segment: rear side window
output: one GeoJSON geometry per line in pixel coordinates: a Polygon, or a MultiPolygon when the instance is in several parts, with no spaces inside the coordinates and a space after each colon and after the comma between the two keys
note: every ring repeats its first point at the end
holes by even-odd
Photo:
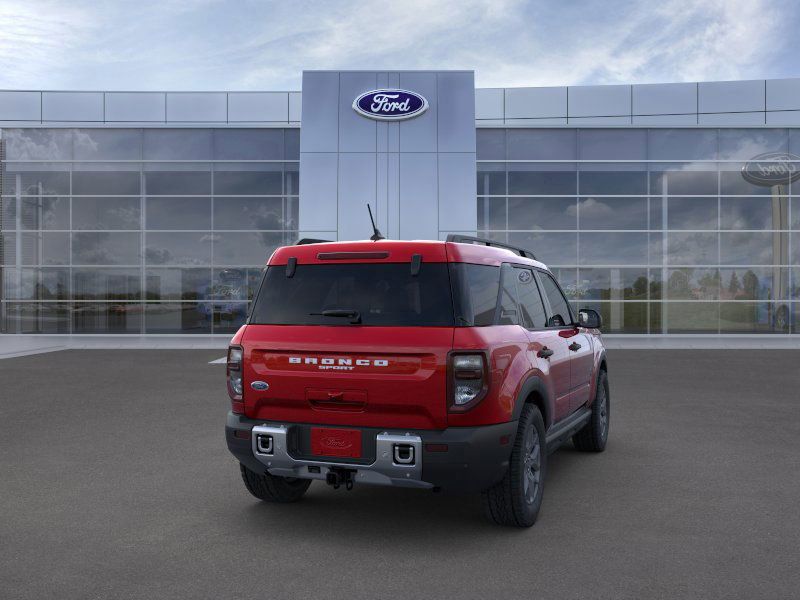
{"type": "Polygon", "coordinates": [[[460,326],[487,326],[493,324],[496,310],[500,277],[500,267],[494,266],[459,263],[450,263],[450,270],[456,316],[456,324],[460,326]]]}
{"type": "Polygon", "coordinates": [[[556,327],[568,325],[572,323],[572,319],[568,303],[566,299],[561,292],[552,276],[547,273],[539,273],[544,293],[548,300],[550,305],[550,317],[547,323],[547,327],[556,327]]]}
{"type": "Polygon", "coordinates": [[[500,306],[500,310],[497,322],[498,325],[514,325],[519,324],[517,293],[516,283],[517,273],[516,269],[505,263],[502,268],[501,286],[499,302],[500,306]]]}
{"type": "Polygon", "coordinates": [[[515,269],[517,276],[517,287],[520,307],[522,314],[522,324],[529,329],[536,329],[545,327],[546,319],[546,313],[537,283],[532,271],[530,269],[519,268],[515,269]]]}
{"type": "Polygon", "coordinates": [[[447,263],[423,263],[418,274],[412,277],[410,263],[361,263],[350,264],[297,265],[292,277],[286,277],[286,266],[270,266],[254,304],[250,323],[281,325],[348,325],[351,319],[318,314],[324,311],[356,311],[360,316],[362,326],[453,326],[454,321],[447,263]]]}

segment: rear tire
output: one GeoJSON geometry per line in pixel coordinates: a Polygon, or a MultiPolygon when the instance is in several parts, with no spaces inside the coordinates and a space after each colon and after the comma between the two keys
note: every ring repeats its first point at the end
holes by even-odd
{"type": "Polygon", "coordinates": [[[596,395],[592,407],[592,413],[588,423],[572,437],[573,443],[578,450],[585,452],[601,452],[605,449],[608,435],[610,412],[610,404],[608,380],[606,372],[601,370],[598,377],[596,395]]]}
{"type": "Polygon", "coordinates": [[[483,503],[486,516],[493,522],[500,525],[523,527],[530,527],[535,523],[541,506],[547,458],[544,422],[539,408],[532,404],[526,404],[520,417],[517,434],[513,446],[509,468],[502,480],[494,486],[483,492],[483,503]]]}
{"type": "Polygon", "coordinates": [[[248,491],[257,498],[265,502],[287,503],[296,502],[304,495],[311,483],[311,480],[279,477],[266,473],[262,475],[251,470],[240,463],[240,469],[243,481],[248,491]]]}

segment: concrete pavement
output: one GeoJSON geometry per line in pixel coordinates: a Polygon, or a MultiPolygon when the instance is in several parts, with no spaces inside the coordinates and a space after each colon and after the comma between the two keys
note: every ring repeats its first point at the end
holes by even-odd
{"type": "Polygon", "coordinates": [[[728,351],[616,350],[609,351],[612,413],[610,442],[604,455],[583,455],[567,447],[552,455],[540,521],[530,530],[499,529],[482,519],[479,498],[369,487],[335,491],[317,481],[298,505],[276,506],[259,503],[243,488],[236,463],[224,447],[223,426],[228,404],[223,382],[224,366],[207,363],[220,356],[219,350],[71,350],[0,360],[0,598],[84,598],[448,598],[795,598],[800,582],[797,542],[800,537],[800,391],[800,351],[728,351]]]}

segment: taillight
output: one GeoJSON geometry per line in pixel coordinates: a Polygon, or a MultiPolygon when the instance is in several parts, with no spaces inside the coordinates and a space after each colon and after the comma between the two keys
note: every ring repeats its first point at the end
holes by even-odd
{"type": "Polygon", "coordinates": [[[239,346],[231,346],[228,348],[227,363],[227,382],[228,392],[232,402],[232,412],[240,414],[244,414],[244,406],[242,394],[243,390],[242,360],[243,356],[243,349],[239,346]]]}
{"type": "Polygon", "coordinates": [[[486,394],[488,390],[488,367],[485,353],[459,353],[450,355],[449,376],[449,410],[455,412],[468,410],[478,403],[486,394]]]}

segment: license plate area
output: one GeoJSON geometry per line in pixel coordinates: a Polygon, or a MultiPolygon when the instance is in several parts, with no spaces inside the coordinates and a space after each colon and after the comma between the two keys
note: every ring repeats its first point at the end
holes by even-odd
{"type": "Polygon", "coordinates": [[[347,458],[361,458],[362,454],[362,434],[361,430],[318,427],[312,427],[310,432],[311,444],[311,452],[313,456],[347,458]]]}

